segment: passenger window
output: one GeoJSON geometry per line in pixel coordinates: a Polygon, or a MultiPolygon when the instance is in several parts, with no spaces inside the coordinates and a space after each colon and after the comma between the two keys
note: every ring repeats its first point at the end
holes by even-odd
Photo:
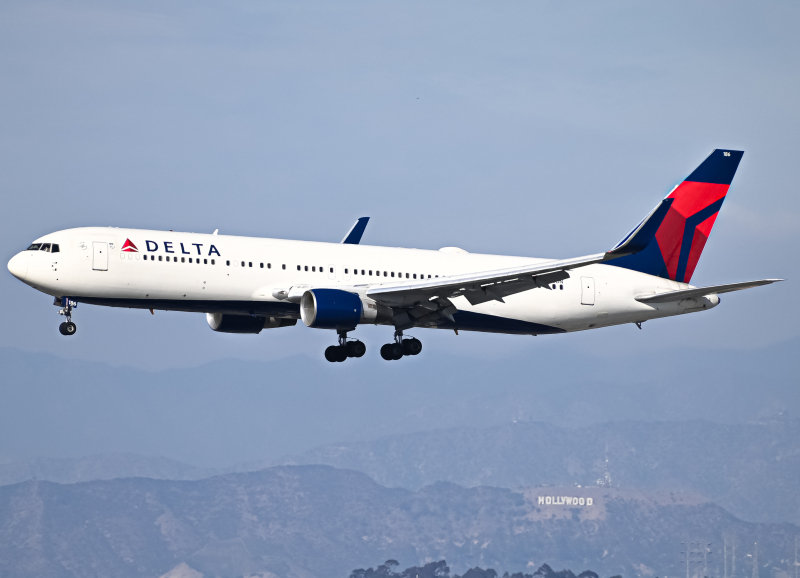
{"type": "Polygon", "coordinates": [[[365,270],[361,270],[361,275],[364,275],[365,274],[365,270]]]}
{"type": "Polygon", "coordinates": [[[369,270],[368,272],[369,276],[372,276],[373,274],[372,270],[369,270]]]}
{"type": "Polygon", "coordinates": [[[308,270],[308,266],[305,266],[304,269],[307,273],[308,270]]]}
{"type": "Polygon", "coordinates": [[[227,260],[226,263],[227,266],[230,266],[230,260],[227,260]]]}
{"type": "Polygon", "coordinates": [[[312,272],[316,272],[316,266],[312,266],[312,272]]]}
{"type": "Polygon", "coordinates": [[[409,275],[407,272],[406,274],[406,279],[410,278],[409,277],[409,275]]]}
{"type": "Polygon", "coordinates": [[[260,263],[260,268],[264,269],[262,268],[264,268],[264,263],[260,263]]]}
{"type": "Polygon", "coordinates": [[[284,263],[282,266],[283,271],[284,270],[286,269],[286,265],[284,263]]]}
{"type": "Polygon", "coordinates": [[[162,261],[162,256],[159,255],[158,258],[159,261],[162,261]]]}
{"type": "Polygon", "coordinates": [[[191,256],[189,259],[188,257],[188,262],[191,263],[193,262],[191,256]]]}
{"type": "Polygon", "coordinates": [[[335,268],[331,267],[329,272],[332,273],[334,273],[334,269],[335,268]]]}
{"type": "Polygon", "coordinates": [[[297,270],[300,271],[301,271],[301,266],[299,265],[297,265],[297,270]]]}
{"type": "Polygon", "coordinates": [[[383,274],[384,277],[387,277],[388,275],[386,271],[384,271],[383,274]]]}
{"type": "Polygon", "coordinates": [[[271,267],[271,263],[267,263],[267,268],[270,269],[271,267]]]}
{"type": "Polygon", "coordinates": [[[391,277],[394,277],[395,275],[395,273],[393,272],[391,272],[391,277]]]}
{"type": "Polygon", "coordinates": [[[212,259],[211,262],[212,265],[215,265],[215,259],[212,259]]]}
{"type": "Polygon", "coordinates": [[[251,269],[252,267],[252,262],[248,262],[248,265],[251,269]]]}
{"type": "Polygon", "coordinates": [[[241,262],[241,267],[245,267],[245,262],[241,262]]]}
{"type": "Polygon", "coordinates": [[[208,260],[206,259],[204,259],[203,262],[203,264],[208,264],[208,260]]]}
{"type": "Polygon", "coordinates": [[[60,252],[59,251],[59,244],[53,244],[52,247],[51,252],[54,253],[60,252]]]}
{"type": "Polygon", "coordinates": [[[563,290],[564,286],[562,285],[564,284],[560,285],[560,290],[563,290]]]}
{"type": "Polygon", "coordinates": [[[344,271],[345,275],[346,274],[350,273],[348,272],[348,268],[345,268],[344,271]]]}
{"type": "Polygon", "coordinates": [[[358,273],[358,269],[354,269],[354,275],[357,275],[358,273]]]}

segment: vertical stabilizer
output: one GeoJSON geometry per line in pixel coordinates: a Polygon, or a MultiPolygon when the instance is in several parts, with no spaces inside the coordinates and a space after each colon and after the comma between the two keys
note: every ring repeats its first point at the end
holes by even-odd
{"type": "MultiPolygon", "coordinates": [[[[718,149],[713,151],[706,160],[667,196],[668,207],[663,200],[658,209],[665,212],[657,228],[646,243],[639,239],[636,253],[613,259],[608,264],[638,271],[686,283],[690,281],[744,152],[718,149]]],[[[617,246],[623,246],[637,229],[643,228],[641,224],[617,246]]],[[[641,238],[643,232],[638,232],[635,236],[641,238]]]]}

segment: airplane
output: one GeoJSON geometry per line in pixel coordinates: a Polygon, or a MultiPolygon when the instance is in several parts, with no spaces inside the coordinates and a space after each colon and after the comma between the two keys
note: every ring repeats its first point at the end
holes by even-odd
{"type": "Polygon", "coordinates": [[[259,334],[262,330],[294,326],[300,318],[307,327],[336,331],[338,343],[325,349],[325,358],[332,363],[364,356],[367,347],[362,341],[348,337],[359,325],[372,324],[392,327],[394,339],[380,348],[381,357],[387,361],[420,354],[422,342],[403,333],[416,327],[540,336],[634,323],[640,330],[644,321],[713,309],[720,303],[720,294],[773,283],[782,279],[768,279],[704,287],[689,284],[744,152],[717,148],[610,250],[582,257],[553,259],[477,254],[455,247],[427,250],[359,245],[367,220],[360,218],[341,243],[329,243],[164,231],[99,227],[71,228],[42,236],[8,262],[8,269],[17,279],[52,297],[65,321],[58,327],[63,336],[77,333],[72,317],[77,304],[205,313],[209,327],[216,332],[259,334]]]}

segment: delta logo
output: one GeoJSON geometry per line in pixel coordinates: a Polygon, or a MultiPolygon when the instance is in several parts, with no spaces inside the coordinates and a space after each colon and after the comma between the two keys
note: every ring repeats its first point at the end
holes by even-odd
{"type": "Polygon", "coordinates": [[[131,240],[127,238],[121,249],[121,252],[128,252],[130,253],[139,252],[138,249],[133,242],[129,241],[131,240]]]}

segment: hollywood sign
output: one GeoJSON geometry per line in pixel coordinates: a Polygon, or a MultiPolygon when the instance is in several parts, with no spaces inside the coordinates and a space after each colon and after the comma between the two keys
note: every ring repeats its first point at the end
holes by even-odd
{"type": "Polygon", "coordinates": [[[538,505],[561,505],[584,506],[593,506],[593,498],[561,496],[538,496],[538,505]]]}

